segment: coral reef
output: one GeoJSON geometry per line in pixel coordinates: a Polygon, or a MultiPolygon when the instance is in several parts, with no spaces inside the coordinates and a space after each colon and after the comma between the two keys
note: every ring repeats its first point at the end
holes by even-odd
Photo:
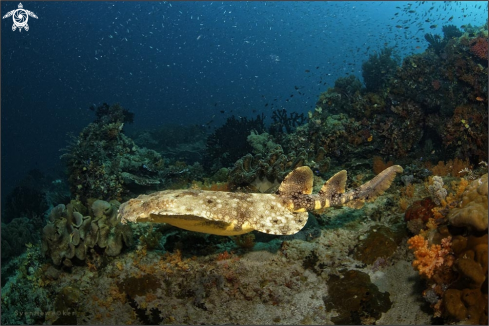
{"type": "Polygon", "coordinates": [[[432,51],[438,55],[442,54],[441,53],[444,49],[448,41],[446,38],[442,38],[439,34],[425,33],[424,37],[429,44],[428,48],[434,50],[432,51]]]}
{"type": "Polygon", "coordinates": [[[39,231],[45,225],[45,214],[48,210],[50,206],[55,204],[57,200],[69,200],[69,193],[65,182],[60,179],[55,180],[36,169],[28,172],[26,176],[20,181],[19,185],[12,190],[6,197],[2,210],[2,263],[6,263],[10,259],[23,253],[26,249],[26,245],[35,243],[39,241],[41,235],[39,231]]]}
{"type": "Polygon", "coordinates": [[[26,217],[21,217],[15,218],[9,223],[7,224],[2,223],[1,236],[1,243],[2,253],[1,258],[3,263],[14,257],[19,255],[25,251],[27,243],[28,244],[36,243],[40,238],[39,230],[39,226],[35,227],[37,223],[33,223],[33,220],[26,217]]]}
{"type": "Polygon", "coordinates": [[[479,231],[487,231],[488,225],[488,179],[488,175],[486,174],[478,179],[471,182],[462,195],[462,197],[459,207],[451,209],[448,218],[450,224],[459,227],[467,227],[479,231]]]}
{"type": "Polygon", "coordinates": [[[362,74],[367,91],[374,92],[378,91],[387,84],[389,78],[393,76],[400,61],[400,57],[393,52],[393,48],[386,47],[381,49],[379,53],[375,53],[370,55],[368,60],[362,64],[362,74]]]}
{"type": "Polygon", "coordinates": [[[292,133],[295,127],[302,125],[306,122],[306,118],[303,113],[299,114],[297,112],[293,112],[288,115],[286,109],[277,109],[272,112],[271,118],[273,122],[269,128],[270,133],[275,135],[282,133],[292,133]]]}
{"type": "Polygon", "coordinates": [[[124,121],[130,120],[127,111],[117,104],[109,107],[105,103],[97,113],[98,119],[90,124],[75,138],[62,156],[66,160],[69,176],[71,194],[84,203],[90,198],[100,198],[106,200],[116,199],[122,200],[144,190],[156,190],[158,186],[166,177],[163,159],[159,153],[145,148],[140,148],[129,138],[123,134],[124,121]]]}
{"type": "Polygon", "coordinates": [[[75,138],[66,155],[73,200],[56,201],[44,192],[47,204],[65,202],[51,209],[40,241],[38,231],[44,223],[38,193],[15,196],[8,224],[2,224],[2,259],[8,258],[2,268],[2,324],[401,324],[457,323],[462,324],[487,324],[488,277],[487,256],[487,162],[487,119],[487,27],[463,26],[464,34],[452,25],[443,26],[443,36],[427,35],[428,51],[404,57],[401,67],[392,49],[386,48],[363,64],[364,87],[355,75],[342,78],[320,95],[315,109],[306,116],[281,110],[273,111],[272,124],[267,130],[264,114],[254,119],[232,117],[206,139],[206,126],[165,126],[161,129],[134,133],[135,142],[124,134],[123,125],[132,121],[134,115],[118,105],[91,107],[97,118],[75,138]],[[118,214],[119,202],[138,197],[119,209],[121,216],[169,223],[120,223],[118,214]],[[231,223],[232,237],[183,230],[172,225],[198,231],[222,230],[231,223]],[[278,214],[272,205],[278,197],[286,213],[278,214]],[[363,203],[390,185],[391,189],[371,202],[363,203]],[[392,179],[401,170],[397,164],[404,166],[402,178],[392,179]]]}
{"type": "Polygon", "coordinates": [[[248,154],[236,161],[233,168],[229,172],[229,182],[231,190],[242,189],[251,192],[266,192],[273,187],[277,187],[280,181],[281,183],[286,175],[294,169],[304,165],[306,158],[305,152],[298,154],[293,153],[289,157],[285,155],[281,145],[266,154],[258,154],[254,155],[248,154]]]}
{"type": "Polygon", "coordinates": [[[442,25],[442,30],[445,39],[457,38],[461,36],[462,36],[463,33],[454,25],[444,25],[443,27],[442,25]]]}
{"type": "Polygon", "coordinates": [[[264,115],[257,115],[256,119],[249,119],[241,116],[238,120],[234,115],[227,119],[224,125],[216,129],[207,139],[206,153],[203,160],[204,167],[208,170],[214,172],[218,170],[222,167],[229,167],[237,160],[253,150],[251,146],[246,139],[252,130],[256,133],[260,134],[266,131],[264,120],[264,115]]]}
{"type": "Polygon", "coordinates": [[[154,130],[142,130],[131,133],[131,137],[138,146],[154,150],[160,154],[167,161],[172,165],[177,161],[182,161],[189,165],[202,160],[206,148],[205,139],[208,135],[206,129],[198,125],[185,126],[181,125],[164,125],[154,130]]]}
{"type": "Polygon", "coordinates": [[[2,266],[2,278],[4,277],[4,273],[10,265],[15,272],[10,276],[7,283],[2,280],[2,287],[1,300],[2,306],[1,323],[4,325],[15,325],[23,324],[27,325],[42,324],[45,320],[46,315],[51,313],[56,314],[53,308],[53,302],[50,296],[49,290],[45,288],[46,283],[42,281],[44,272],[47,270],[42,263],[43,260],[39,244],[29,246],[26,252],[19,256],[9,262],[8,266],[2,266]]]}
{"type": "MultiPolygon", "coordinates": [[[[440,200],[440,206],[432,209],[434,218],[430,218],[424,229],[407,241],[416,256],[413,265],[426,280],[428,286],[424,292],[424,296],[434,310],[434,316],[443,317],[449,322],[465,322],[471,324],[487,324],[487,216],[488,212],[487,203],[487,173],[470,183],[460,182],[457,191],[446,196],[446,200],[440,200]]],[[[437,193],[432,191],[432,196],[436,197],[437,193]]]]}

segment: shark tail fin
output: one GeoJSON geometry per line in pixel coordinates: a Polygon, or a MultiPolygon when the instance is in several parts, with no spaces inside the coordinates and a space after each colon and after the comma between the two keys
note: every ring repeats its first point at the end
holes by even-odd
{"type": "Polygon", "coordinates": [[[344,200],[346,206],[354,208],[361,208],[366,201],[371,201],[388,189],[393,181],[397,173],[403,173],[403,168],[398,165],[394,165],[389,167],[380,173],[368,182],[353,190],[343,195],[342,201],[344,200]]]}

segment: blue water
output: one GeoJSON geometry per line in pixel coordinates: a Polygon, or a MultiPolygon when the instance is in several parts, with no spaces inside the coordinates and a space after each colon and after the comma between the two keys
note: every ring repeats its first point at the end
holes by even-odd
{"type": "MultiPolygon", "coordinates": [[[[428,32],[441,34],[442,25],[453,24],[459,27],[464,24],[481,25],[487,21],[487,2],[252,2],[24,2],[24,8],[35,13],[39,19],[29,18],[29,31],[12,31],[12,17],[1,20],[1,76],[2,196],[15,186],[28,170],[35,168],[56,175],[62,175],[63,164],[59,159],[59,149],[67,146],[67,132],[77,134],[94,119],[94,113],[87,108],[93,105],[120,103],[124,107],[135,113],[135,122],[126,130],[156,127],[168,123],[209,125],[213,128],[222,125],[230,115],[251,117],[263,113],[269,118],[273,109],[280,108],[301,113],[313,109],[320,93],[333,86],[338,77],[354,74],[361,79],[361,65],[370,54],[386,46],[394,46],[401,56],[423,52],[428,45],[423,36],[428,32]]],[[[1,15],[17,8],[18,2],[1,1],[1,15]]]]}

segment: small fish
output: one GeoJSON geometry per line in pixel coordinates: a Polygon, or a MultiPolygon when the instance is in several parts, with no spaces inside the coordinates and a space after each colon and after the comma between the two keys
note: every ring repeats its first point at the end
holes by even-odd
{"type": "Polygon", "coordinates": [[[448,20],[448,21],[452,21],[453,20],[453,16],[451,16],[448,20]]]}
{"type": "Polygon", "coordinates": [[[484,98],[483,98],[479,96],[475,98],[477,99],[475,100],[480,101],[484,101],[484,98]]]}
{"type": "Polygon", "coordinates": [[[437,25],[431,25],[430,28],[433,29],[437,27],[437,25]]]}

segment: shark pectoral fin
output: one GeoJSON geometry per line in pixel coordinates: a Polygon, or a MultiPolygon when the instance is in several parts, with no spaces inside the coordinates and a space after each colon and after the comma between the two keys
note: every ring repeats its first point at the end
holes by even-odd
{"type": "Polygon", "coordinates": [[[297,168],[288,174],[284,179],[280,186],[278,191],[280,195],[284,195],[311,194],[313,187],[313,172],[308,166],[302,166],[297,168]]]}
{"type": "Polygon", "coordinates": [[[238,235],[250,232],[254,230],[248,223],[243,224],[243,226],[237,229],[235,223],[230,223],[222,221],[211,220],[200,216],[190,215],[163,215],[151,214],[150,218],[152,222],[165,223],[187,230],[197,232],[219,235],[228,236],[238,235]]]}
{"type": "Polygon", "coordinates": [[[329,199],[334,195],[332,194],[341,194],[345,192],[345,188],[347,179],[347,172],[346,170],[342,170],[337,173],[332,177],[324,184],[319,192],[320,197],[325,197],[329,199]]]}

